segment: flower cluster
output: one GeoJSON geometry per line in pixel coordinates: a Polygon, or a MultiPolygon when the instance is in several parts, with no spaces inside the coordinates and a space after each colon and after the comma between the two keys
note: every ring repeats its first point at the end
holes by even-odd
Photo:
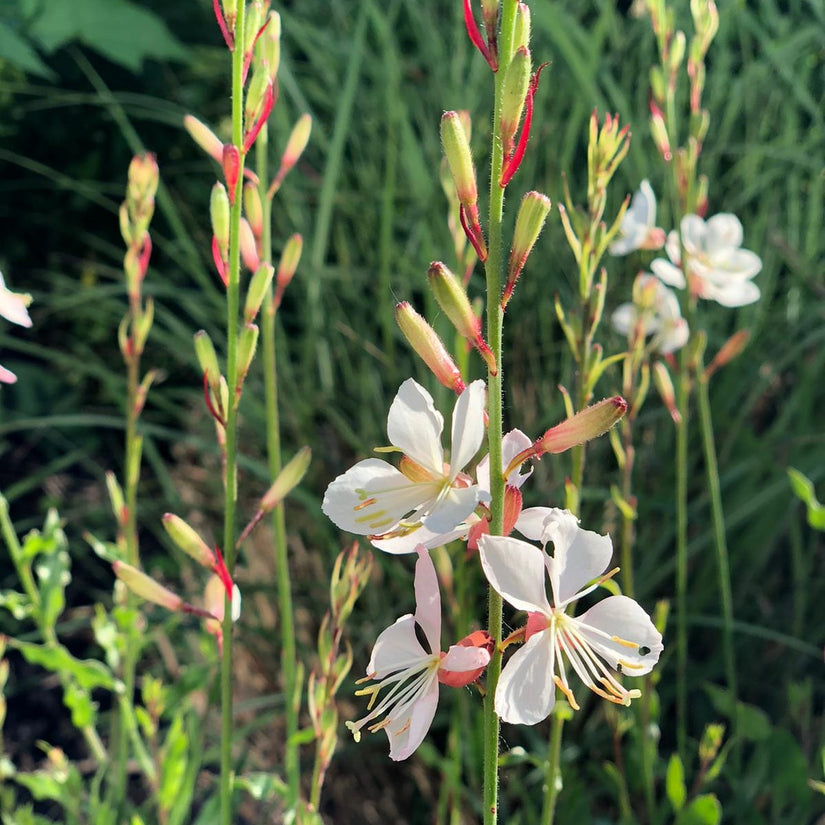
{"type": "MultiPolygon", "coordinates": [[[[402,384],[388,412],[388,435],[391,446],[379,451],[402,453],[398,468],[380,458],[360,461],[330,484],[323,499],[322,511],[341,529],[367,536],[375,547],[392,554],[415,553],[415,614],[405,614],[378,636],[359,695],[370,696],[367,715],[347,725],[358,740],[362,729],[387,732],[392,760],[407,759],[421,743],[435,715],[440,685],[466,687],[480,678],[493,652],[493,641],[486,632],[478,630],[441,652],[441,603],[437,575],[428,551],[457,539],[467,540],[469,550],[476,550],[489,584],[516,610],[527,612],[526,625],[506,642],[525,641],[524,646],[508,660],[496,689],[495,710],[505,722],[535,724],[551,713],[558,687],[574,708],[578,708],[565,667],[565,660],[586,686],[609,701],[627,705],[640,692],[623,687],[622,675],[645,675],[657,661],[662,648],[661,636],[637,602],[624,596],[611,596],[578,617],[568,614],[569,607],[614,574],[604,574],[612,555],[611,539],[580,528],[577,519],[567,511],[550,508],[522,508],[521,488],[532,474],[523,464],[548,452],[560,452],[604,432],[621,418],[626,408],[623,399],[607,399],[562,422],[534,441],[517,429],[503,436],[500,472],[505,481],[504,533],[515,530],[541,547],[511,537],[490,535],[491,466],[488,455],[477,462],[474,474],[466,472],[485,440],[485,382],[473,381],[460,392],[453,411],[449,457],[441,446],[444,422],[428,392],[411,378],[402,384]],[[544,551],[548,542],[554,544],[553,556],[544,551]]],[[[477,557],[468,552],[465,564],[477,557]]]]}
{"type": "MultiPolygon", "coordinates": [[[[0,273],[0,316],[11,322],[27,328],[32,327],[32,322],[28,313],[27,308],[31,301],[31,296],[27,294],[14,293],[6,287],[2,273],[0,273]]],[[[14,383],[17,379],[14,373],[0,365],[0,383],[14,383]]]]}

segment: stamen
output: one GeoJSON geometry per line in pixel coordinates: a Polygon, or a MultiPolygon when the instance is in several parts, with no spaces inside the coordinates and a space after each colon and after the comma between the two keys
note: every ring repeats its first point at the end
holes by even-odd
{"type": "Polygon", "coordinates": [[[554,681],[557,687],[562,691],[571,707],[574,710],[580,710],[580,707],[576,701],[574,696],[569,687],[564,683],[558,675],[554,675],[554,681]]]}
{"type": "Polygon", "coordinates": [[[353,507],[353,510],[357,511],[363,509],[376,503],[378,501],[373,497],[365,500],[358,504],[353,507]]]}

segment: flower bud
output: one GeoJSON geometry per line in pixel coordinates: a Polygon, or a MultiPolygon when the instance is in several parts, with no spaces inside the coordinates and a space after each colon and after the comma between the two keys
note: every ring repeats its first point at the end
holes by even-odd
{"type": "Polygon", "coordinates": [[[509,300],[516,282],[541,231],[551,207],[551,200],[546,196],[534,190],[525,194],[522,200],[517,217],[509,259],[506,284],[501,301],[503,309],[509,300]]]}
{"type": "Polygon", "coordinates": [[[274,82],[278,72],[280,59],[281,18],[278,12],[270,10],[268,22],[258,41],[258,48],[259,58],[267,67],[270,79],[274,82]]]}
{"type": "Polygon", "coordinates": [[[264,512],[271,512],[302,480],[311,462],[311,449],[306,446],[299,450],[296,454],[283,468],[276,479],[262,498],[260,508],[264,512]]]}
{"type": "Polygon", "coordinates": [[[253,2],[247,4],[244,20],[243,49],[246,65],[251,59],[251,54],[263,25],[266,11],[262,0],[253,0],[253,2]]]}
{"type": "Polygon", "coordinates": [[[121,486],[113,472],[107,471],[105,475],[106,485],[113,513],[116,520],[119,524],[124,524],[126,520],[125,500],[121,486]]]}
{"type": "Polygon", "coordinates": [[[132,593],[145,600],[159,605],[173,612],[181,610],[183,606],[183,600],[177,595],[163,586],[145,573],[130,565],[118,560],[113,563],[113,569],[117,578],[121,580],[132,593]]]}
{"type": "Polygon", "coordinates": [[[684,59],[686,50],[686,37],[684,31],[678,30],[670,42],[670,48],[667,60],[667,67],[672,77],[677,73],[684,59]]]}
{"type": "Polygon", "coordinates": [[[210,205],[210,215],[213,234],[216,239],[224,260],[228,257],[228,252],[230,229],[230,204],[226,188],[220,182],[216,182],[211,190],[210,205]]]}
{"type": "Polygon", "coordinates": [[[535,444],[535,455],[547,453],[560,453],[586,442],[603,434],[618,422],[627,413],[627,403],[620,395],[604,400],[588,407],[547,431],[535,444]]]}
{"type": "Polygon", "coordinates": [[[251,227],[245,218],[241,218],[239,229],[239,233],[240,253],[245,266],[252,272],[257,272],[261,262],[259,258],[256,241],[251,227]]]}
{"type": "Polygon", "coordinates": [[[749,342],[750,334],[749,330],[740,330],[732,335],[722,346],[705,371],[705,377],[708,378],[715,372],[741,354],[749,342]]]}
{"type": "Polygon", "coordinates": [[[464,287],[456,276],[442,262],[433,262],[428,271],[428,280],[438,303],[460,335],[466,339],[472,341],[479,335],[479,321],[473,312],[472,307],[464,287]]]}
{"type": "Polygon", "coordinates": [[[475,205],[478,197],[475,172],[467,136],[458,113],[454,111],[449,111],[444,113],[441,120],[441,138],[444,152],[448,162],[460,203],[466,207],[471,207],[475,205]]]}
{"type": "Polygon", "coordinates": [[[663,114],[661,110],[652,100],[650,104],[651,118],[650,125],[652,137],[657,148],[665,162],[670,162],[673,158],[663,114]]]}
{"type": "Polygon", "coordinates": [[[457,393],[461,393],[465,388],[460,371],[435,331],[422,316],[417,313],[408,302],[400,302],[396,308],[396,319],[399,327],[413,350],[427,365],[441,384],[457,393]]]}
{"type": "Polygon", "coordinates": [[[522,47],[529,48],[531,29],[531,16],[529,7],[523,2],[519,2],[516,9],[515,25],[514,30],[514,46],[517,50],[522,47]]]}
{"type": "Polygon", "coordinates": [[[295,165],[303,153],[308,143],[311,134],[312,120],[310,114],[303,114],[295,123],[282,156],[278,171],[267,192],[267,198],[272,199],[288,173],[295,165]]]}
{"type": "Polygon", "coordinates": [[[134,347],[136,354],[142,354],[144,350],[145,344],[152,327],[154,318],[154,303],[151,296],[146,300],[145,309],[136,316],[134,324],[134,347]]]}
{"type": "Polygon", "coordinates": [[[202,374],[206,375],[209,386],[217,393],[220,382],[220,372],[218,364],[216,352],[213,344],[208,334],[204,330],[200,330],[194,336],[194,346],[201,370],[202,374]]]}
{"type": "Polygon", "coordinates": [[[654,383],[662,400],[666,407],[674,423],[678,425],[681,421],[681,416],[676,403],[674,387],[669,373],[664,363],[660,361],[655,361],[652,366],[654,383]]]}
{"type": "Polygon", "coordinates": [[[149,206],[153,205],[159,182],[159,171],[156,156],[152,153],[147,153],[134,156],[130,164],[128,172],[128,181],[127,198],[136,202],[149,206]]]}
{"type": "Polygon", "coordinates": [[[243,206],[244,214],[252,230],[253,234],[256,239],[260,239],[263,231],[263,212],[261,198],[258,186],[252,183],[246,183],[243,189],[243,206]]]}
{"type": "MultiPolygon", "coordinates": [[[[218,575],[213,575],[208,580],[204,592],[204,608],[215,617],[207,622],[215,621],[223,622],[226,594],[224,583],[218,575]]],[[[239,620],[241,612],[241,596],[238,586],[233,584],[231,602],[231,615],[233,623],[239,620]]],[[[211,632],[220,631],[220,627],[214,628],[214,626],[209,628],[211,632]]]]}
{"type": "Polygon", "coordinates": [[[245,323],[251,323],[255,318],[259,311],[267,290],[271,284],[274,274],[274,269],[269,263],[261,263],[250,281],[244,308],[244,319],[245,323]]]}
{"type": "Polygon", "coordinates": [[[196,531],[181,518],[171,513],[165,513],[162,518],[164,528],[177,547],[201,565],[209,569],[213,569],[216,563],[216,557],[214,552],[203,540],[196,531]]]}
{"type": "Polygon", "coordinates": [[[182,121],[186,130],[197,144],[201,148],[218,163],[222,163],[223,149],[223,143],[211,129],[192,115],[186,115],[182,121]]]}
{"type": "Polygon", "coordinates": [[[282,252],[277,271],[276,286],[276,292],[273,305],[276,309],[280,306],[283,294],[293,277],[301,258],[303,241],[300,234],[294,233],[287,241],[282,252]]]}
{"type": "Polygon", "coordinates": [[[238,341],[237,360],[236,359],[237,371],[236,396],[239,391],[246,376],[255,354],[256,350],[259,333],[258,327],[254,324],[245,324],[240,333],[238,341]]]}
{"type": "Polygon", "coordinates": [[[503,84],[500,123],[503,148],[505,157],[510,157],[513,152],[515,135],[522,117],[529,86],[531,74],[531,59],[529,50],[525,47],[520,47],[515,53],[506,70],[503,84]]]}

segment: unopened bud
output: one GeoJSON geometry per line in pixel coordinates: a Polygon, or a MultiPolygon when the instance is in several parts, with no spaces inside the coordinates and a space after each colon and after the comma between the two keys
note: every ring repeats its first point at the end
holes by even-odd
{"type": "Polygon", "coordinates": [[[296,122],[291,132],[282,156],[278,171],[267,192],[267,198],[271,199],[278,190],[287,174],[295,165],[303,153],[308,143],[311,134],[312,120],[310,114],[303,114],[296,122]]]}
{"type": "Polygon", "coordinates": [[[466,292],[460,280],[441,262],[433,262],[430,266],[428,272],[428,280],[438,303],[460,335],[469,341],[473,341],[479,334],[479,321],[473,312],[471,304],[466,292]]]}
{"type": "Polygon", "coordinates": [[[107,471],[105,476],[107,489],[114,517],[119,524],[123,524],[125,520],[125,501],[122,489],[113,472],[107,471]]]}
{"type": "Polygon", "coordinates": [[[230,229],[230,204],[226,188],[220,182],[216,182],[211,190],[210,205],[210,215],[213,233],[221,250],[222,256],[226,259],[228,252],[230,229]]]}
{"type": "Polygon", "coordinates": [[[156,156],[152,153],[147,153],[133,156],[128,172],[128,184],[127,197],[132,200],[144,204],[145,208],[152,204],[159,184],[159,171],[156,156]]]}
{"type": "Polygon", "coordinates": [[[475,206],[478,197],[475,172],[466,132],[462,124],[459,114],[453,110],[444,113],[441,120],[441,138],[444,151],[453,179],[460,203],[466,207],[475,206]]]}
{"type": "Polygon", "coordinates": [[[285,290],[291,281],[299,264],[302,252],[303,241],[300,234],[294,233],[287,241],[282,252],[277,271],[276,284],[276,292],[274,302],[275,308],[279,307],[285,290]]]}
{"type": "Polygon", "coordinates": [[[255,355],[259,333],[258,327],[254,324],[245,324],[240,333],[238,341],[237,360],[237,373],[236,394],[240,389],[255,355]]]}
{"type": "Polygon", "coordinates": [[[240,252],[244,264],[250,271],[254,272],[258,270],[260,263],[255,237],[251,227],[246,219],[242,218],[240,222],[239,232],[240,252]]]}
{"type": "Polygon", "coordinates": [[[202,374],[206,375],[207,381],[213,392],[217,393],[220,385],[220,372],[218,364],[216,352],[213,344],[209,336],[204,330],[201,330],[194,335],[194,346],[201,370],[202,374]]]}
{"type": "Polygon", "coordinates": [[[441,384],[457,393],[461,393],[465,387],[460,371],[435,331],[427,322],[408,302],[401,302],[396,307],[396,320],[407,341],[415,352],[427,365],[441,384]]]}
{"type": "Polygon", "coordinates": [[[267,290],[271,284],[274,274],[274,269],[269,263],[261,263],[250,281],[244,308],[244,319],[246,323],[251,323],[255,318],[259,311],[267,290]]]}
{"type": "Polygon", "coordinates": [[[278,12],[270,10],[268,23],[258,42],[258,50],[260,58],[267,66],[270,79],[274,82],[278,72],[280,59],[281,18],[278,12]]]}
{"type": "Polygon", "coordinates": [[[243,209],[245,217],[249,224],[256,239],[260,239],[263,231],[263,211],[259,187],[252,183],[246,183],[243,189],[243,209]]]}
{"type": "Polygon", "coordinates": [[[501,303],[502,307],[506,306],[515,284],[542,229],[551,207],[551,201],[547,196],[534,190],[525,194],[522,200],[517,217],[509,259],[506,284],[501,303]]]}
{"type": "Polygon", "coordinates": [[[666,97],[666,85],[661,67],[657,65],[651,68],[649,77],[652,96],[657,103],[664,105],[666,97]]]}
{"type": "Polygon", "coordinates": [[[732,335],[722,346],[705,371],[705,376],[709,377],[716,371],[737,357],[743,352],[749,341],[751,333],[747,330],[740,330],[732,335]]]}
{"type": "MultiPolygon", "coordinates": [[[[223,622],[226,594],[225,584],[218,575],[213,575],[208,579],[204,592],[204,608],[213,615],[218,622],[223,622]]],[[[239,620],[241,612],[241,595],[238,586],[233,583],[231,602],[231,615],[233,623],[239,620]]],[[[213,632],[220,632],[220,626],[209,629],[213,632]]]]}
{"type": "Polygon", "coordinates": [[[159,605],[173,612],[179,611],[183,605],[183,600],[177,595],[140,570],[124,562],[118,560],[113,563],[113,569],[117,578],[121,580],[132,593],[145,600],[159,605]]]}
{"type": "Polygon", "coordinates": [[[284,466],[276,479],[262,498],[260,508],[264,512],[270,512],[301,482],[311,462],[311,449],[306,445],[297,452],[295,456],[284,466]]]}
{"type": "Polygon", "coordinates": [[[700,762],[703,766],[708,764],[715,760],[722,745],[725,733],[725,726],[721,723],[711,723],[706,726],[701,737],[698,751],[700,762]]]}
{"type": "Polygon", "coordinates": [[[522,117],[529,86],[531,74],[531,58],[529,50],[525,47],[520,47],[515,53],[506,70],[503,84],[500,123],[502,142],[505,157],[509,157],[513,154],[514,138],[522,117]]]}
{"type": "Polygon", "coordinates": [[[652,366],[654,383],[662,400],[666,407],[674,423],[679,424],[681,420],[681,415],[677,407],[674,388],[670,375],[664,363],[660,361],[655,361],[652,366]]]}
{"type": "Polygon", "coordinates": [[[531,31],[531,17],[530,10],[526,3],[519,2],[516,9],[516,14],[514,32],[514,45],[516,49],[523,47],[529,47],[531,31]]]}
{"type": "Polygon", "coordinates": [[[213,550],[208,546],[194,529],[178,516],[167,512],[162,518],[163,525],[167,533],[179,549],[183,551],[201,565],[209,569],[214,568],[216,561],[216,557],[213,550]]]}
{"type": "Polygon", "coordinates": [[[535,444],[537,455],[548,453],[560,453],[593,439],[603,434],[618,422],[627,413],[627,403],[620,395],[604,400],[588,407],[547,431],[535,444]]]}
{"type": "Polygon", "coordinates": [[[650,122],[651,132],[654,142],[663,159],[669,163],[672,159],[672,153],[663,114],[660,108],[653,102],[650,103],[651,118],[650,122]]]}
{"type": "Polygon", "coordinates": [[[247,4],[244,22],[243,53],[247,62],[251,59],[251,53],[255,45],[258,34],[264,22],[265,10],[263,0],[253,0],[253,2],[247,4]]]}
{"type": "Polygon", "coordinates": [[[154,303],[151,296],[146,301],[144,310],[135,318],[134,331],[134,339],[135,353],[142,354],[147,340],[153,324],[154,316],[154,303]]]}
{"type": "Polygon", "coordinates": [[[223,147],[223,143],[211,129],[192,115],[186,115],[183,120],[184,126],[187,131],[200,148],[204,150],[209,156],[219,163],[222,163],[223,147]]]}
{"type": "Polygon", "coordinates": [[[680,30],[675,33],[670,43],[670,50],[668,56],[668,67],[671,76],[675,75],[678,71],[684,59],[686,48],[686,37],[684,32],[680,30]]]}
{"type": "Polygon", "coordinates": [[[224,179],[227,187],[230,204],[234,204],[240,172],[241,165],[240,150],[235,145],[227,143],[223,147],[221,163],[224,175],[224,179]]]}

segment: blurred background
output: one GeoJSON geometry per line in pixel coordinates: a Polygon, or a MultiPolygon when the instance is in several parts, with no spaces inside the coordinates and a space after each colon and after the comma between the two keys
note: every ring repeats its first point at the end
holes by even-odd
{"type": "MultiPolygon", "coordinates": [[[[218,344],[223,334],[223,288],[211,265],[208,199],[217,171],[181,128],[188,112],[228,135],[229,61],[208,1],[5,0],[0,9],[0,267],[11,289],[32,293],[32,330],[0,326],[0,359],[19,379],[0,393],[0,484],[20,534],[40,524],[48,507],[60,510],[74,565],[64,630],[76,655],[96,655],[88,624],[91,604],[111,600],[112,571],[91,552],[82,534],[114,535],[103,473],[121,470],[125,376],[115,334],[126,307],[117,214],[132,153],[156,152],[163,182],[152,227],[154,253],[143,291],[155,297],[156,318],[143,363],[161,370],[143,415],[144,457],[140,513],[142,555],[147,568],[185,591],[190,574],[172,559],[159,516],[175,511],[216,539],[221,523],[220,467],[192,343],[193,332],[205,328],[218,344]]],[[[709,55],[705,103],[712,116],[701,164],[710,181],[708,214],[733,211],[744,224],[745,246],[763,257],[760,302],[738,310],[701,305],[711,354],[737,329],[751,331],[748,349],[712,379],[711,394],[732,567],[740,695],[759,719],[738,773],[725,774],[714,789],[725,803],[726,822],[810,823],[825,809],[805,778],[822,780],[825,547],[790,490],[785,469],[793,465],[811,477],[825,498],[825,10],[822,0],[733,0],[720,4],[721,27],[709,55]]],[[[301,647],[312,650],[334,556],[348,540],[320,514],[320,499],[329,481],[386,440],[386,410],[401,381],[411,375],[428,385],[445,414],[453,403],[410,352],[394,323],[395,302],[409,299],[449,341],[453,339],[426,286],[426,266],[435,258],[453,262],[440,169],[439,118],[446,109],[469,109],[478,169],[486,169],[491,89],[487,67],[466,39],[459,0],[305,0],[282,4],[282,65],[269,142],[276,158],[300,113],[313,117],[312,141],[275,200],[273,235],[277,253],[291,232],[304,235],[304,256],[278,316],[283,438],[287,457],[308,443],[314,451],[309,476],[287,505],[301,647]]],[[[574,203],[585,202],[587,121],[593,109],[617,114],[633,131],[631,150],[611,186],[612,210],[647,177],[660,193],[666,177],[647,130],[648,75],[657,53],[649,22],[626,3],[533,0],[533,61],[550,61],[539,88],[528,154],[511,187],[511,205],[527,189],[539,189],[559,203],[566,173],[574,203]]],[[[571,305],[577,281],[576,267],[554,210],[509,306],[505,328],[506,424],[536,435],[565,416],[558,384],[572,384],[571,362],[555,317],[554,296],[571,305]]],[[[432,738],[408,764],[390,764],[383,736],[366,737],[358,747],[343,735],[321,810],[331,823],[427,822],[438,794],[439,756],[453,699],[444,698],[432,738]]],[[[238,690],[249,763],[265,769],[279,763],[279,682],[270,540],[262,527],[241,564],[246,610],[239,631],[238,690]]],[[[639,497],[636,595],[649,612],[674,589],[673,427],[666,411],[652,395],[640,418],[636,491],[639,497]]],[[[723,683],[719,603],[699,431],[691,444],[690,581],[690,727],[694,736],[725,714],[706,685],[723,683]]],[[[567,728],[559,822],[615,822],[610,734],[601,707],[589,705],[567,728]]],[[[21,664],[9,686],[5,743],[20,766],[37,763],[36,739],[46,738],[80,758],[58,689],[21,664]]],[[[377,633],[411,605],[411,566],[376,554],[378,587],[367,588],[348,629],[359,677],[377,633]]],[[[242,512],[250,515],[267,482],[260,375],[252,376],[241,408],[242,512]]],[[[588,528],[606,531],[616,523],[607,492],[618,471],[604,439],[590,449],[582,519],[588,528]]],[[[502,775],[505,822],[532,822],[528,799],[540,793],[542,776],[514,751],[502,775]]],[[[524,505],[561,504],[568,458],[560,455],[539,463],[524,505]]],[[[651,258],[610,259],[607,312],[628,299],[633,278],[651,258]]],[[[673,660],[664,655],[660,685],[662,751],[673,749],[673,660]]],[[[164,629],[170,648],[200,659],[199,629],[177,624],[164,629]]],[[[546,751],[547,730],[504,728],[505,748],[546,751]]],[[[164,659],[161,646],[143,668],[173,674],[188,662],[164,659]]],[[[361,705],[347,684],[342,692],[342,718],[358,718],[361,705]]],[[[619,391],[618,368],[600,380],[598,398],[619,391]]],[[[0,588],[13,586],[13,569],[0,554],[0,588]]],[[[618,353],[624,342],[603,326],[605,350],[618,353]]],[[[477,804],[475,779],[467,787],[468,818],[477,804]]],[[[471,296],[483,294],[480,271],[469,284],[471,296]]],[[[657,225],[673,226],[662,198],[657,225]]],[[[677,19],[689,29],[687,3],[678,3],[677,19]]],[[[15,632],[14,621],[2,613],[0,632],[15,632]]]]}

